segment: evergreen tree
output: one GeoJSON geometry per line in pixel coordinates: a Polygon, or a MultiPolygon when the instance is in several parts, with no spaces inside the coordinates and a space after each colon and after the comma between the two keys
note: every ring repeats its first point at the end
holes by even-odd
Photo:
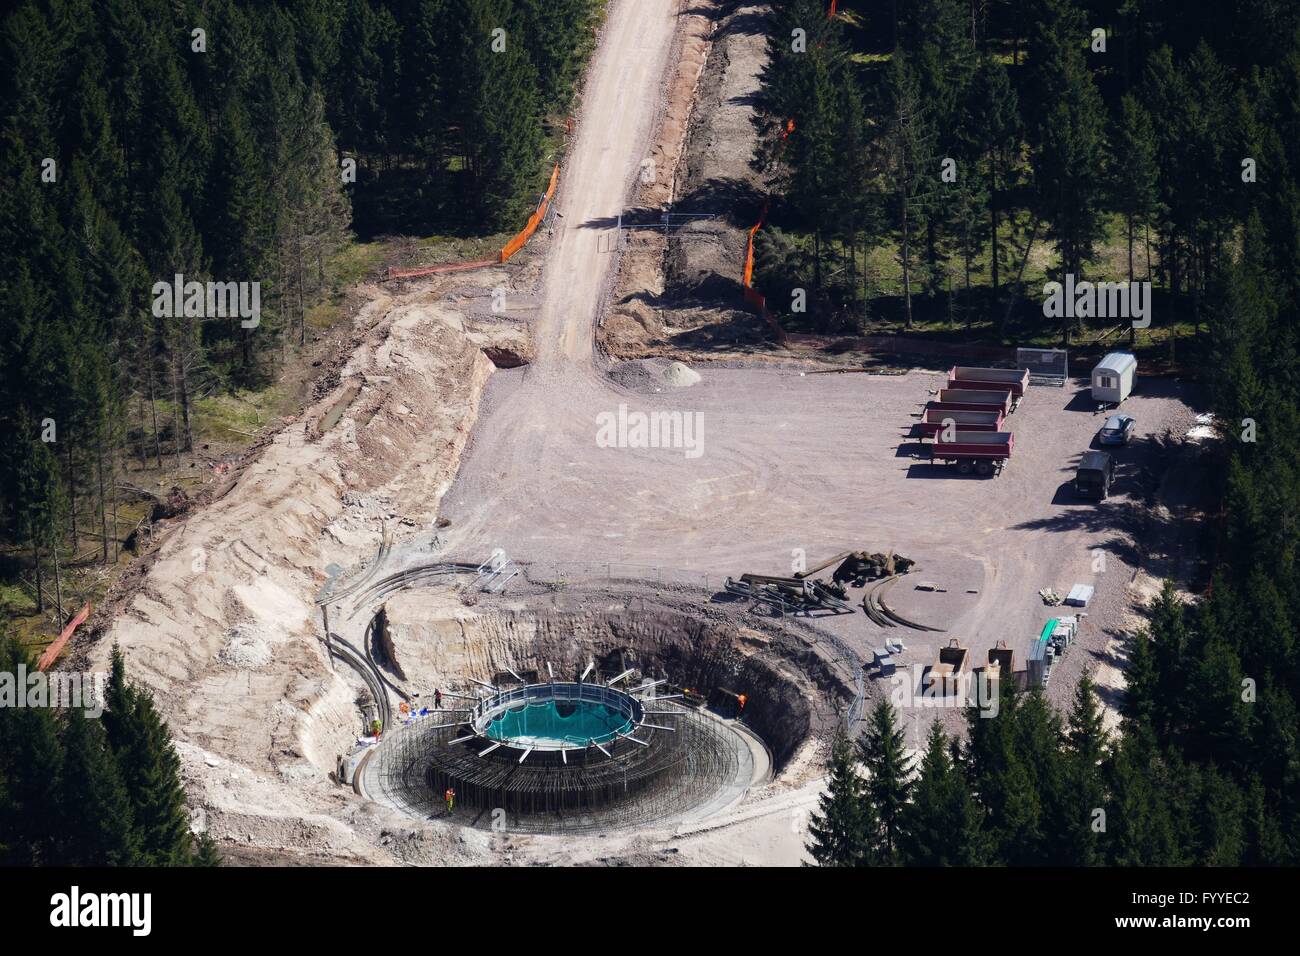
{"type": "Polygon", "coordinates": [[[548,110],[564,109],[576,78],[577,67],[587,46],[580,31],[575,35],[574,27],[585,23],[590,14],[591,0],[519,0],[519,21],[524,40],[537,75],[540,103],[548,110]]]}
{"type": "Polygon", "coordinates": [[[73,710],[68,716],[63,737],[65,754],[60,801],[62,822],[57,835],[61,843],[60,864],[80,866],[126,866],[138,863],[140,836],[135,829],[131,803],[100,722],[73,710]]]}
{"type": "Polygon", "coordinates": [[[151,694],[126,683],[124,658],[115,647],[106,697],[108,705],[104,718],[108,739],[130,799],[134,819],[140,831],[140,859],[144,864],[153,866],[184,865],[190,862],[193,846],[183,792],[179,780],[179,761],[172,745],[170,733],[154,707],[151,694]]]}
{"type": "Polygon", "coordinates": [[[826,867],[862,866],[868,859],[868,835],[872,828],[871,805],[866,801],[863,782],[859,772],[853,746],[843,732],[838,732],[832,742],[827,790],[819,799],[819,810],[810,818],[808,850],[816,865],[826,867]]]}
{"type": "Polygon", "coordinates": [[[858,742],[859,754],[867,775],[866,792],[871,809],[869,818],[875,825],[868,838],[868,850],[874,862],[883,865],[894,865],[901,862],[900,846],[905,834],[906,819],[904,813],[911,790],[912,758],[905,752],[903,731],[897,726],[895,710],[888,701],[882,700],[873,709],[865,732],[858,742]]]}
{"type": "MultiPolygon", "coordinates": [[[[13,866],[56,865],[59,861],[59,830],[62,823],[58,796],[63,776],[64,754],[53,713],[49,707],[15,706],[11,700],[0,709],[0,865],[13,866]]],[[[36,665],[17,643],[4,634],[0,634],[0,671],[16,676],[20,663],[31,673],[36,665]]],[[[27,695],[27,688],[14,683],[14,693],[27,695]]]]}
{"type": "Polygon", "coordinates": [[[1107,737],[1091,678],[1085,673],[1076,688],[1074,702],[1068,718],[1065,788],[1066,809],[1064,813],[1061,857],[1053,862],[1081,866],[1095,866],[1104,863],[1104,854],[1096,829],[1099,810],[1104,812],[1106,800],[1103,762],[1107,759],[1107,737]]]}
{"type": "Polygon", "coordinates": [[[1125,674],[1126,688],[1121,710],[1129,725],[1129,729],[1136,732],[1153,733],[1158,694],[1154,647],[1149,634],[1144,632],[1131,636],[1125,674]]]}
{"type": "Polygon", "coordinates": [[[820,290],[823,284],[823,249],[826,227],[834,227],[842,204],[836,140],[838,104],[839,97],[829,58],[822,49],[804,54],[809,66],[799,77],[806,84],[800,95],[801,106],[796,134],[789,140],[784,157],[791,171],[786,193],[796,214],[812,234],[814,244],[813,261],[815,287],[820,290]]]}
{"type": "Polygon", "coordinates": [[[47,443],[36,436],[36,423],[32,422],[28,426],[18,464],[17,496],[18,508],[17,537],[28,544],[32,552],[36,593],[35,597],[38,613],[45,611],[45,602],[42,568],[45,554],[53,555],[57,580],[58,549],[68,505],[57,462],[47,443]]]}
{"type": "Polygon", "coordinates": [[[1199,863],[1208,866],[1240,866],[1246,853],[1247,839],[1245,820],[1245,802],[1240,789],[1211,763],[1202,775],[1202,788],[1197,807],[1196,821],[1198,825],[1201,850],[1199,863]]]}
{"type": "Polygon", "coordinates": [[[397,33],[391,14],[383,6],[375,7],[367,0],[347,0],[339,43],[339,69],[334,88],[337,116],[336,125],[342,149],[381,162],[389,150],[390,118],[384,92],[391,85],[390,72],[397,67],[397,33]]]}
{"type": "MultiPolygon", "coordinates": [[[[1105,116],[1100,96],[1088,72],[1081,53],[1074,49],[1060,65],[1060,78],[1051,85],[1059,89],[1037,131],[1034,163],[1036,211],[1046,225],[1046,235],[1057,244],[1061,277],[1068,273],[1082,279],[1085,262],[1093,256],[1097,240],[1102,236],[1103,165],[1105,116]]],[[[1063,341],[1068,345],[1071,319],[1063,319],[1063,341]]]]}
{"type": "Polygon", "coordinates": [[[540,182],[539,154],[542,137],[537,79],[519,23],[506,0],[449,0],[444,18],[466,37],[448,70],[449,79],[456,91],[453,119],[459,129],[459,146],[477,211],[491,229],[520,224],[533,209],[538,195],[529,195],[528,188],[540,182]]]}
{"type": "MultiPolygon", "coordinates": [[[[1004,206],[1004,194],[1015,185],[1017,151],[1021,132],[1018,98],[1004,66],[996,58],[986,57],[981,60],[972,83],[965,122],[973,152],[980,160],[986,186],[985,195],[988,203],[990,254],[990,276],[994,302],[998,298],[1001,285],[1000,227],[1004,206]]],[[[1000,334],[1005,336],[1005,329],[1000,329],[1000,334]]]]}
{"type": "Polygon", "coordinates": [[[198,836],[195,842],[197,846],[193,861],[193,866],[204,867],[213,867],[221,865],[221,857],[215,841],[208,833],[204,832],[198,836]]]}
{"type": "Polygon", "coordinates": [[[1159,171],[1156,164],[1155,133],[1149,116],[1134,95],[1125,95],[1122,100],[1116,131],[1112,139],[1116,161],[1111,171],[1112,202],[1116,210],[1124,217],[1127,252],[1128,281],[1134,282],[1134,244],[1141,230],[1149,225],[1157,209],[1159,171]]]}
{"type": "Polygon", "coordinates": [[[903,862],[912,866],[979,866],[989,862],[990,847],[982,823],[980,811],[960,770],[954,765],[950,752],[951,742],[938,722],[931,724],[919,775],[912,788],[910,803],[904,808],[900,850],[903,862]]]}
{"type": "Polygon", "coordinates": [[[905,55],[900,51],[891,58],[886,81],[886,114],[883,122],[884,130],[886,201],[892,215],[902,276],[906,329],[913,326],[912,292],[915,270],[917,237],[926,234],[926,218],[939,167],[931,118],[924,103],[915,76],[905,55]]]}
{"type": "Polygon", "coordinates": [[[1112,800],[1107,810],[1104,840],[1110,865],[1125,866],[1161,866],[1176,865],[1184,860],[1172,817],[1169,797],[1173,791],[1167,786],[1168,772],[1150,742],[1138,737],[1125,736],[1118,746],[1109,784],[1112,800]]]}

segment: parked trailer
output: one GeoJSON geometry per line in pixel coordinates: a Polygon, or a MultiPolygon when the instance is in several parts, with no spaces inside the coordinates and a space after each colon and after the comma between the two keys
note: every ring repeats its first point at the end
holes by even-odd
{"type": "Polygon", "coordinates": [[[1137,359],[1132,353],[1114,352],[1105,356],[1093,370],[1091,378],[1091,395],[1094,401],[1103,404],[1117,405],[1127,398],[1134,389],[1137,370],[1137,359]]]}
{"type": "Polygon", "coordinates": [[[925,435],[933,435],[945,428],[945,423],[950,421],[955,424],[956,430],[969,431],[984,431],[995,432],[1000,431],[1004,420],[1003,413],[995,409],[987,411],[951,410],[928,407],[919,425],[920,431],[925,435]]]}
{"type": "Polygon", "coordinates": [[[1004,416],[1010,415],[1012,400],[1010,387],[992,390],[954,389],[946,388],[939,391],[935,400],[937,407],[949,410],[987,411],[1000,409],[1004,416]]]}
{"type": "Polygon", "coordinates": [[[1023,398],[1029,382],[1029,369],[1005,369],[955,366],[948,373],[948,389],[970,389],[979,390],[998,389],[1004,386],[1009,386],[1015,399],[1023,398]]]}
{"type": "Polygon", "coordinates": [[[1009,432],[979,432],[957,431],[948,442],[942,432],[936,434],[934,443],[930,446],[932,463],[936,459],[956,464],[959,473],[964,474],[976,473],[982,475],[997,474],[1011,454],[1014,443],[1014,434],[1009,432]]]}

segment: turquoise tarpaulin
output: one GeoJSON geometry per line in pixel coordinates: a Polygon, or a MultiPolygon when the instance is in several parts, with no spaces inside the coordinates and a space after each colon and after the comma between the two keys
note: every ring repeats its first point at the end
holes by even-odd
{"type": "Polygon", "coordinates": [[[487,737],[496,740],[512,740],[526,743],[586,745],[591,740],[602,743],[630,730],[632,722],[624,713],[599,703],[583,701],[565,705],[563,714],[553,700],[509,709],[495,718],[488,724],[487,737]]]}

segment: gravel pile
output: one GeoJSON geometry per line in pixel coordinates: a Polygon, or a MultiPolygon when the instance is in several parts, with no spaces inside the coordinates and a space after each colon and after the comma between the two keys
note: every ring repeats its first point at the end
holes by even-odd
{"type": "Polygon", "coordinates": [[[268,641],[249,626],[240,624],[231,629],[229,639],[219,654],[219,659],[229,666],[239,669],[253,670],[263,667],[270,663],[272,658],[272,650],[268,641]]]}

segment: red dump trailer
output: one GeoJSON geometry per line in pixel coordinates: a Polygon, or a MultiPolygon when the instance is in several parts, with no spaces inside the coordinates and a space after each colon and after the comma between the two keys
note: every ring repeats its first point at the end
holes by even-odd
{"type": "Polygon", "coordinates": [[[966,474],[994,475],[998,473],[1011,454],[1015,438],[1011,432],[986,432],[958,431],[952,436],[953,440],[945,441],[942,432],[936,434],[934,442],[931,446],[931,461],[939,460],[955,464],[959,473],[966,474]]]}
{"type": "Polygon", "coordinates": [[[919,424],[920,431],[925,435],[932,436],[944,428],[945,422],[952,421],[955,426],[954,430],[1000,432],[1004,419],[1002,412],[996,409],[985,411],[949,410],[933,407],[933,403],[925,412],[922,420],[919,424]]]}
{"type": "Polygon", "coordinates": [[[1009,415],[1011,410],[1012,396],[1009,388],[994,390],[953,389],[947,388],[939,390],[935,400],[928,404],[928,408],[952,411],[1000,411],[1003,416],[1009,415]]]}
{"type": "Polygon", "coordinates": [[[1028,369],[1004,369],[954,366],[948,373],[948,389],[999,390],[1004,387],[1010,388],[1013,396],[1017,400],[1023,397],[1028,386],[1029,374],[1028,369]]]}

